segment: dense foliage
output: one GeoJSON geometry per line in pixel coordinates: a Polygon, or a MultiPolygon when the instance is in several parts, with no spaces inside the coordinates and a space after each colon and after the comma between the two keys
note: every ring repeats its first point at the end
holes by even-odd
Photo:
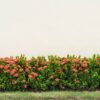
{"type": "Polygon", "coordinates": [[[0,58],[0,90],[31,90],[35,91],[46,90],[58,90],[56,89],[63,90],[71,89],[76,90],[89,90],[100,89],[100,55],[93,55],[93,56],[89,58],[77,56],[73,56],[67,55],[67,57],[50,56],[49,55],[47,60],[44,56],[40,57],[36,57],[38,58],[33,57],[29,59],[28,59],[23,55],[13,58],[13,57],[0,58]]]}

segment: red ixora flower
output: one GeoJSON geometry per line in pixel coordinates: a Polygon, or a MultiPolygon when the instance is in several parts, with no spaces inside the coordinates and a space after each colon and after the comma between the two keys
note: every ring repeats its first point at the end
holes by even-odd
{"type": "Polygon", "coordinates": [[[69,61],[69,59],[65,58],[64,57],[61,63],[62,65],[68,63],[69,61]]]}
{"type": "Polygon", "coordinates": [[[81,65],[83,68],[87,68],[88,66],[88,64],[84,63],[81,65]]]}
{"type": "Polygon", "coordinates": [[[4,66],[2,65],[0,65],[0,69],[3,69],[4,66]]]}
{"type": "Polygon", "coordinates": [[[25,69],[26,72],[29,72],[31,68],[30,66],[26,66],[25,69]]]}
{"type": "Polygon", "coordinates": [[[72,62],[75,63],[79,63],[80,61],[80,59],[79,58],[76,58],[72,59],[72,62]]]}
{"type": "Polygon", "coordinates": [[[31,79],[35,79],[38,75],[37,73],[33,72],[32,72],[27,76],[31,79]]]}
{"type": "Polygon", "coordinates": [[[32,72],[31,75],[34,75],[36,77],[39,75],[35,72],[32,72]]]}
{"type": "Polygon", "coordinates": [[[10,65],[6,65],[2,68],[4,68],[4,70],[8,70],[9,66],[10,65]]]}
{"type": "Polygon", "coordinates": [[[14,57],[9,57],[11,58],[7,58],[5,59],[8,64],[15,64],[16,63],[14,59],[12,58],[14,57]]]}
{"type": "Polygon", "coordinates": [[[33,75],[29,74],[28,76],[30,79],[34,79],[35,77],[33,75]]]}
{"type": "Polygon", "coordinates": [[[20,75],[17,73],[16,73],[12,76],[16,78],[20,75]]]}
{"type": "Polygon", "coordinates": [[[38,71],[40,71],[47,68],[49,66],[45,66],[37,68],[38,71]]]}
{"type": "Polygon", "coordinates": [[[43,67],[40,67],[36,69],[39,71],[43,70],[43,67]]]}
{"type": "Polygon", "coordinates": [[[15,68],[14,70],[13,68],[10,72],[11,76],[12,75],[17,72],[16,71],[15,68]]]}

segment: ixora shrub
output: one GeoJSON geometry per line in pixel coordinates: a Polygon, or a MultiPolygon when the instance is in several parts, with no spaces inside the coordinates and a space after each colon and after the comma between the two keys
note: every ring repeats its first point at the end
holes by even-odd
{"type": "Polygon", "coordinates": [[[31,90],[35,91],[48,90],[65,90],[69,89],[78,90],[91,90],[100,89],[100,55],[94,55],[90,58],[82,57],[78,56],[72,56],[68,55],[65,57],[52,56],[48,56],[48,59],[42,56],[43,57],[36,57],[38,58],[33,57],[29,59],[27,59],[24,55],[20,55],[22,56],[12,57],[0,58],[0,90],[11,90],[31,90]]]}

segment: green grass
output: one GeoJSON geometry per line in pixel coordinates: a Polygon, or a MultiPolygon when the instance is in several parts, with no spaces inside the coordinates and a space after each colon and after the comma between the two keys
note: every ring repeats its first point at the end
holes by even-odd
{"type": "Polygon", "coordinates": [[[71,91],[55,91],[53,92],[35,92],[37,93],[33,92],[0,92],[0,100],[100,100],[100,91],[94,91],[90,92],[86,91],[79,92],[71,91]]]}

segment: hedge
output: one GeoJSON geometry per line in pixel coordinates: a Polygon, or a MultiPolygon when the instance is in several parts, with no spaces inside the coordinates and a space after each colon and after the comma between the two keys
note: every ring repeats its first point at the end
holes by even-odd
{"type": "Polygon", "coordinates": [[[5,90],[9,91],[14,90],[19,90],[23,91],[28,90],[36,91],[55,90],[93,90],[100,89],[100,55],[94,55],[91,57],[84,57],[72,55],[73,56],[67,55],[66,57],[52,56],[54,55],[48,56],[48,58],[47,60],[44,56],[38,57],[33,57],[29,59],[28,59],[23,55],[20,56],[14,57],[10,57],[0,58],[0,91],[5,90]]]}

